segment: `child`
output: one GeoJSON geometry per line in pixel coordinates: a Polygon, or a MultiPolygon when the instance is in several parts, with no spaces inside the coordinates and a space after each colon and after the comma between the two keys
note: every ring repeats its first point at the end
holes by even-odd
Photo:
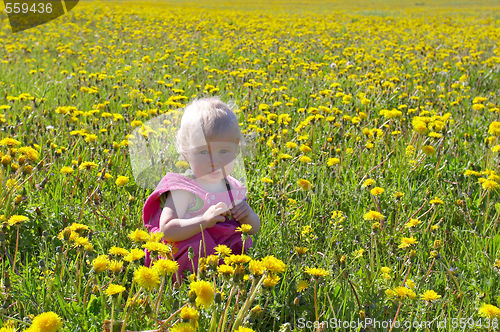
{"type": "MultiPolygon", "coordinates": [[[[231,109],[218,98],[203,98],[194,101],[186,107],[177,136],[177,150],[181,159],[186,160],[191,168],[185,174],[167,173],[146,201],[143,210],[143,222],[150,232],[160,231],[164,234],[163,241],[175,244],[178,251],[174,254],[174,259],[178,262],[181,281],[183,276],[182,272],[187,269],[192,270],[192,264],[188,257],[189,246],[194,250],[194,266],[197,267],[200,248],[200,241],[204,240],[201,249],[201,255],[215,254],[214,247],[220,244],[228,246],[234,254],[241,254],[243,249],[241,234],[235,230],[242,224],[252,225],[250,235],[257,233],[260,228],[260,219],[246,202],[246,188],[237,180],[229,175],[233,171],[235,158],[244,139],[240,131],[236,116],[231,109]]],[[[151,265],[150,254],[146,252],[145,266],[151,265]]],[[[249,237],[245,242],[245,251],[253,244],[249,237]]]]}

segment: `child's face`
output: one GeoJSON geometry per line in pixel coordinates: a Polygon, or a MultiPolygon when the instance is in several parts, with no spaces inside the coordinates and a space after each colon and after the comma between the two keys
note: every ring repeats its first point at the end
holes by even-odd
{"type": "Polygon", "coordinates": [[[207,182],[216,183],[223,179],[224,175],[228,175],[233,171],[235,158],[237,153],[238,144],[233,140],[221,138],[217,138],[215,141],[211,141],[204,145],[190,149],[185,156],[188,161],[195,176],[202,179],[207,182]],[[225,172],[221,172],[223,168],[225,172]]]}

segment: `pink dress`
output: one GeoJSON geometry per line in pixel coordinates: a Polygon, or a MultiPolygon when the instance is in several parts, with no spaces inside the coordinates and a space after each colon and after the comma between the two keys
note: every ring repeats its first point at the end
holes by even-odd
{"type": "MultiPolygon", "coordinates": [[[[143,208],[143,218],[144,224],[150,233],[160,231],[159,226],[161,212],[161,205],[160,196],[167,191],[179,189],[188,191],[198,196],[203,199],[204,203],[203,207],[199,210],[192,212],[188,210],[182,219],[186,219],[202,215],[210,206],[215,205],[220,202],[224,202],[229,207],[231,207],[231,201],[242,200],[246,200],[246,196],[247,188],[243,187],[241,183],[233,177],[227,176],[232,190],[216,193],[206,192],[196,181],[184,175],[175,173],[167,173],[162,179],[155,190],[147,199],[143,208]]],[[[232,249],[232,254],[241,254],[243,243],[241,239],[241,233],[234,230],[241,225],[235,220],[226,218],[224,222],[220,222],[211,228],[207,228],[203,232],[205,242],[206,254],[210,255],[215,253],[214,249],[217,245],[222,244],[227,246],[232,249]]],[[[193,246],[194,254],[193,262],[196,269],[198,265],[198,255],[202,238],[201,232],[188,239],[175,243],[179,251],[173,256],[179,265],[179,274],[181,281],[184,276],[182,272],[188,268],[192,273],[192,265],[188,257],[188,248],[193,246]]],[[[145,266],[150,266],[151,262],[151,258],[149,253],[146,248],[145,266]]],[[[253,243],[250,237],[245,242],[245,252],[253,243]]],[[[201,243],[201,253],[204,257],[204,247],[201,243]]]]}

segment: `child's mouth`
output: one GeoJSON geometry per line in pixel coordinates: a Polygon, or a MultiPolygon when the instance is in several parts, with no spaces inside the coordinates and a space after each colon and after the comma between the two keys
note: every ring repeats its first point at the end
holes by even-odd
{"type": "Polygon", "coordinates": [[[220,173],[220,171],[215,171],[217,172],[213,172],[208,175],[212,178],[216,178],[219,177],[220,173]]]}

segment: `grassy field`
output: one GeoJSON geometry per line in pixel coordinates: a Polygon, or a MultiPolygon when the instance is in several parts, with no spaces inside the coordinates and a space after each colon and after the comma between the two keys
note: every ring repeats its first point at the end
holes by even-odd
{"type": "Polygon", "coordinates": [[[321,1],[147,2],[82,2],[65,16],[45,25],[12,35],[6,14],[0,14],[0,231],[1,285],[0,331],[163,331],[324,331],[341,324],[339,330],[402,331],[497,330],[500,314],[499,155],[500,1],[354,1],[321,1]],[[216,96],[234,102],[243,133],[251,137],[253,153],[244,159],[249,183],[248,202],[263,222],[247,257],[232,255],[223,267],[204,264],[206,271],[177,287],[171,287],[172,265],[143,269],[144,259],[138,254],[145,246],[156,246],[158,252],[168,255],[171,248],[159,245],[158,238],[143,236],[142,206],[151,192],[136,185],[129,159],[129,133],[154,117],[186,106],[194,97],[216,96]]]}

